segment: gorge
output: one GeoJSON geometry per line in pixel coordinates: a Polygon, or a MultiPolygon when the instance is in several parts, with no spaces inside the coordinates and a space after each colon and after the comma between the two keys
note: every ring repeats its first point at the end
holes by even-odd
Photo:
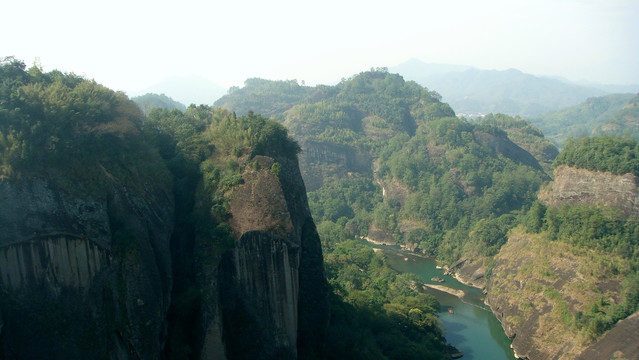
{"type": "Polygon", "coordinates": [[[47,73],[12,60],[0,66],[0,320],[0,358],[213,359],[447,359],[463,351],[467,358],[500,357],[511,359],[508,336],[518,358],[531,359],[634,355],[633,348],[617,335],[636,326],[633,315],[639,307],[637,192],[639,147],[634,139],[612,137],[584,138],[568,142],[560,152],[525,120],[497,114],[475,121],[459,118],[437,93],[381,68],[361,73],[334,86],[302,87],[294,81],[279,82],[255,79],[219,100],[218,107],[190,105],[186,110],[148,109],[145,115],[126,96],[73,74],[47,73]],[[361,238],[395,245],[448,266],[457,279],[477,289],[464,288],[468,304],[420,285],[439,276],[410,265],[414,256],[376,253],[361,238]],[[492,338],[469,346],[468,338],[481,334],[492,338]],[[489,355],[479,351],[490,341],[489,355]],[[483,293],[492,313],[482,306],[483,293]]]}

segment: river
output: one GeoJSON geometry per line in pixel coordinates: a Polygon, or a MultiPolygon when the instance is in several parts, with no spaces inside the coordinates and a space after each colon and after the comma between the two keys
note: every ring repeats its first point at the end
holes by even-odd
{"type": "Polygon", "coordinates": [[[495,360],[516,360],[510,346],[511,342],[505,334],[498,320],[483,302],[484,296],[479,289],[467,286],[457,281],[451,276],[443,276],[443,270],[436,269],[436,264],[432,260],[391,249],[385,247],[381,247],[386,255],[389,266],[399,272],[408,272],[416,274],[425,284],[433,284],[444,285],[456,289],[463,290],[465,294],[462,299],[444,292],[429,288],[427,292],[435,296],[440,303],[439,317],[441,321],[445,336],[448,342],[464,353],[463,360],[482,360],[486,359],[495,360]],[[441,284],[431,280],[435,275],[446,280],[441,284]],[[453,314],[448,310],[452,308],[453,314]]]}

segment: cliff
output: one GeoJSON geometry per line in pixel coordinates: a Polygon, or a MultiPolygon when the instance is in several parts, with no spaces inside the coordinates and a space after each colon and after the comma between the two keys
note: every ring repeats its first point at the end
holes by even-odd
{"type": "Polygon", "coordinates": [[[550,206],[573,205],[592,205],[607,206],[618,209],[626,219],[631,216],[639,216],[639,194],[637,177],[631,174],[617,175],[605,172],[597,172],[565,166],[560,166],[555,169],[553,182],[548,186],[540,191],[539,199],[550,206]]]}
{"type": "Polygon", "coordinates": [[[230,209],[232,217],[229,221],[235,243],[232,251],[222,255],[218,272],[202,279],[200,283],[218,284],[216,292],[220,304],[213,310],[219,312],[208,318],[220,317],[222,321],[212,321],[204,325],[207,329],[204,344],[218,344],[204,348],[200,358],[214,358],[216,353],[225,353],[228,359],[295,359],[300,354],[317,350],[323,339],[323,333],[328,324],[328,290],[323,271],[323,263],[318,235],[308,209],[304,185],[296,161],[285,157],[257,156],[251,160],[258,162],[257,169],[247,167],[242,174],[243,183],[230,193],[230,209]],[[276,160],[283,170],[278,174],[272,170],[276,160]]]}
{"type": "Polygon", "coordinates": [[[577,360],[621,359],[636,359],[639,355],[639,344],[636,340],[639,336],[639,312],[636,313],[621,321],[611,330],[599,340],[590,346],[575,358],[577,360]]]}
{"type": "Polygon", "coordinates": [[[206,106],[191,107],[184,112],[156,111],[147,117],[122,93],[116,93],[92,81],[59,72],[43,73],[35,67],[27,71],[20,61],[0,63],[0,349],[0,359],[244,359],[290,359],[319,353],[328,319],[328,293],[319,238],[308,208],[305,189],[297,162],[298,147],[283,126],[251,113],[244,117],[206,106]]]}
{"type": "MultiPolygon", "coordinates": [[[[0,283],[3,293],[1,304],[0,353],[7,358],[99,358],[111,359],[156,358],[163,352],[167,331],[173,332],[167,314],[174,286],[185,286],[173,283],[171,257],[185,256],[168,244],[173,235],[174,207],[172,198],[160,187],[149,181],[138,184],[111,178],[100,191],[75,188],[71,191],[52,179],[23,172],[20,181],[0,180],[0,226],[5,230],[0,236],[0,283]]],[[[242,174],[243,182],[229,193],[230,226],[234,244],[226,251],[215,248],[191,250],[199,264],[195,274],[201,294],[199,320],[202,329],[195,332],[195,352],[200,358],[254,359],[292,359],[319,351],[328,322],[328,294],[319,239],[307,205],[305,188],[296,160],[286,157],[254,156],[258,169],[247,167],[242,174]],[[273,171],[276,161],[281,170],[273,171]]]]}
{"type": "Polygon", "coordinates": [[[0,180],[0,227],[4,230],[0,235],[0,284],[2,291],[1,311],[4,324],[0,334],[0,353],[7,358],[155,358],[162,348],[161,339],[165,330],[164,317],[170,302],[170,292],[172,285],[169,240],[172,229],[172,200],[159,186],[148,184],[141,187],[126,186],[113,179],[106,192],[81,195],[81,182],[76,183],[74,191],[62,188],[59,184],[40,174],[23,173],[20,181],[0,180]]]}

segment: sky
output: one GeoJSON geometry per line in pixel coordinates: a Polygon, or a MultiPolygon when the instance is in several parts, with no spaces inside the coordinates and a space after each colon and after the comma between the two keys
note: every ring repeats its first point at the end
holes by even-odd
{"type": "Polygon", "coordinates": [[[331,0],[317,1],[295,0],[239,0],[217,1],[112,0],[99,2],[82,0],[21,0],[3,3],[2,32],[0,39],[0,57],[13,56],[31,66],[37,60],[46,72],[55,69],[81,75],[114,89],[129,92],[146,88],[168,77],[198,75],[224,87],[241,86],[247,78],[256,77],[274,80],[299,80],[309,85],[333,83],[374,67],[391,67],[411,59],[418,59],[424,62],[467,65],[483,69],[503,70],[513,68],[536,75],[563,77],[573,81],[587,81],[608,84],[639,84],[639,0],[452,0],[424,1],[331,0]]]}

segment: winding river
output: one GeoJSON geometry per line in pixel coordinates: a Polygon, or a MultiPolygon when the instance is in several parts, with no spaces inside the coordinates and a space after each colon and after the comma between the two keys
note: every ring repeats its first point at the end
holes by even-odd
{"type": "Polygon", "coordinates": [[[443,276],[443,271],[436,268],[435,262],[429,259],[397,251],[383,246],[382,250],[386,254],[389,265],[397,271],[414,273],[426,284],[438,284],[465,291],[462,299],[448,293],[429,288],[427,292],[433,294],[441,304],[439,315],[447,341],[465,354],[462,359],[467,360],[473,359],[478,360],[488,359],[493,360],[512,360],[516,359],[510,346],[511,342],[506,336],[498,320],[483,302],[483,295],[480,289],[467,286],[459,282],[450,276],[443,276]],[[430,279],[436,276],[446,280],[440,284],[430,279]],[[453,313],[449,312],[452,307],[453,313]]]}

